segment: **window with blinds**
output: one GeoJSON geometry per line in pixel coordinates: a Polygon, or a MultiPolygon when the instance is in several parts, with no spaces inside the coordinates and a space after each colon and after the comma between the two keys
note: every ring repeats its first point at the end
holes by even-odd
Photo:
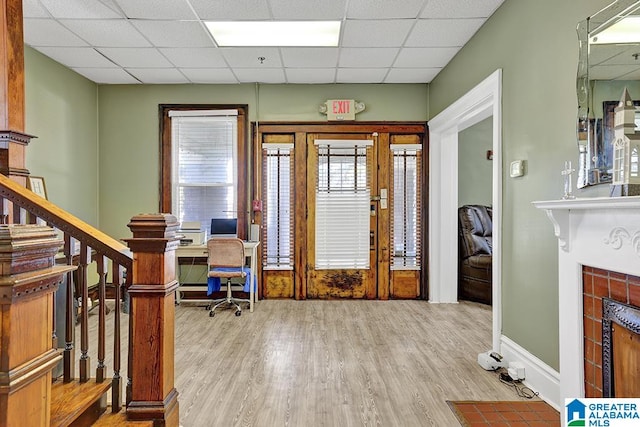
{"type": "Polygon", "coordinates": [[[180,110],[170,112],[173,145],[172,162],[172,177],[173,213],[181,223],[187,221],[199,221],[203,230],[207,229],[211,218],[237,218],[236,206],[237,180],[237,110],[180,110]]]}
{"type": "Polygon", "coordinates": [[[293,269],[293,256],[294,250],[293,227],[293,144],[263,144],[262,149],[263,171],[263,218],[265,226],[263,230],[263,269],[293,269]]]}
{"type": "Polygon", "coordinates": [[[420,183],[421,171],[421,146],[413,144],[392,144],[390,148],[392,153],[393,185],[391,189],[391,240],[393,244],[393,253],[391,259],[391,268],[396,270],[407,269],[419,269],[421,254],[421,187],[420,183]]]}
{"type": "Polygon", "coordinates": [[[372,141],[316,140],[318,155],[318,165],[316,186],[315,269],[366,269],[370,268],[369,247],[370,217],[370,177],[368,163],[371,152],[372,141]]]}

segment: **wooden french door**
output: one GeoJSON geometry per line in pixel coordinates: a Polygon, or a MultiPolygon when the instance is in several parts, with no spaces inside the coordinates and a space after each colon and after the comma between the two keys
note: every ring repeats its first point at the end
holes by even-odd
{"type": "Polygon", "coordinates": [[[368,299],[417,298],[426,296],[426,266],[421,256],[425,251],[411,249],[426,241],[426,231],[418,225],[426,222],[426,182],[424,154],[421,150],[426,132],[426,125],[414,123],[392,124],[365,123],[361,124],[289,124],[261,123],[256,146],[256,198],[261,200],[264,210],[253,211],[253,220],[262,226],[262,263],[261,298],[363,298],[368,299]],[[406,215],[400,211],[412,211],[414,216],[406,227],[401,223],[406,215]],[[342,205],[343,198],[355,198],[353,205],[342,205]],[[337,201],[340,206],[334,211],[332,203],[337,201]],[[415,200],[408,200],[412,188],[415,200]],[[282,233],[276,237],[275,229],[283,229],[282,233]]]}
{"type": "Polygon", "coordinates": [[[372,137],[368,134],[308,134],[307,139],[307,172],[306,189],[307,211],[307,298],[375,298],[377,294],[377,263],[376,243],[377,217],[371,203],[377,193],[376,151],[372,137]]]}

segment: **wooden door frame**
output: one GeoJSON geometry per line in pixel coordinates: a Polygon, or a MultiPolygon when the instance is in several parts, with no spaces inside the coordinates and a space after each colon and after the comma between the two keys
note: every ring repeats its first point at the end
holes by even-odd
{"type": "MultiPolygon", "coordinates": [[[[304,161],[296,160],[294,166],[294,175],[297,180],[304,179],[306,183],[307,135],[311,133],[321,134],[325,133],[358,134],[417,134],[422,136],[423,173],[421,178],[422,182],[422,199],[423,205],[422,216],[423,232],[421,238],[422,251],[421,268],[420,299],[428,299],[428,270],[427,261],[428,245],[427,218],[429,194],[428,187],[428,151],[427,127],[426,122],[393,122],[261,122],[257,125],[253,123],[253,139],[255,172],[252,199],[257,200],[262,199],[262,175],[260,158],[261,154],[261,142],[264,134],[290,134],[294,136],[294,159],[304,159],[304,161]]],[[[298,244],[294,245],[294,262],[296,266],[306,266],[307,262],[306,251],[301,248],[306,248],[306,225],[295,219],[306,216],[306,204],[296,197],[294,202],[294,233],[298,244]]],[[[306,299],[306,269],[296,268],[294,279],[295,283],[294,292],[294,299],[306,299]]],[[[262,224],[261,212],[253,212],[253,221],[262,224]]]]}

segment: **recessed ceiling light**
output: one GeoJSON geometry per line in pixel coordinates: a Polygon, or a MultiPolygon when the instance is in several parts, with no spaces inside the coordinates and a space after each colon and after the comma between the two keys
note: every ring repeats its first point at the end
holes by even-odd
{"type": "Polygon", "coordinates": [[[206,21],[205,24],[219,46],[223,47],[234,46],[338,46],[341,21],[228,21],[220,22],[206,21]]]}
{"type": "Polygon", "coordinates": [[[607,28],[601,32],[591,37],[590,42],[593,44],[606,44],[629,43],[640,43],[640,16],[628,16],[607,28]]]}

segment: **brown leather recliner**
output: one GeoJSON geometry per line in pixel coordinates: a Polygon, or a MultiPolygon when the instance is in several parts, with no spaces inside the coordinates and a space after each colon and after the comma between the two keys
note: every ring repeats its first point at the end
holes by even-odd
{"type": "Polygon", "coordinates": [[[458,208],[459,228],[459,263],[458,286],[458,298],[491,305],[492,301],[492,207],[477,205],[466,205],[458,208]]]}

